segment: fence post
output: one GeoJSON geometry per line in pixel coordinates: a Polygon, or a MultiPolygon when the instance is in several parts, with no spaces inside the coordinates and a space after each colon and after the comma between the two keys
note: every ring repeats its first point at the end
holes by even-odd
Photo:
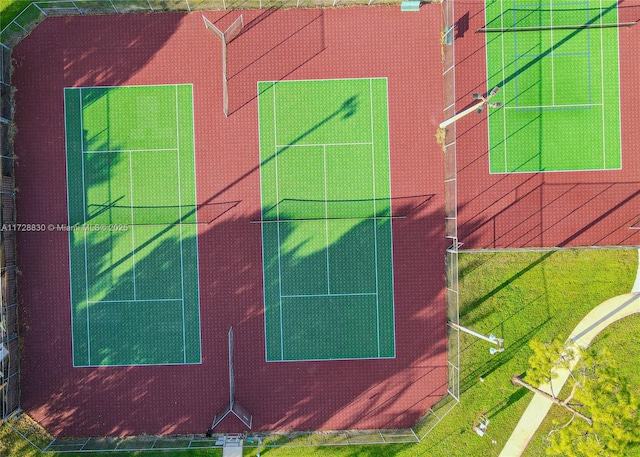
{"type": "Polygon", "coordinates": [[[10,21],[15,24],[25,32],[26,32],[28,31],[17,22],[15,20],[14,18],[14,20],[10,21]]]}
{"type": "Polygon", "coordinates": [[[39,4],[35,2],[33,3],[32,3],[43,15],[48,16],[48,13],[47,13],[38,5],[39,4]]]}

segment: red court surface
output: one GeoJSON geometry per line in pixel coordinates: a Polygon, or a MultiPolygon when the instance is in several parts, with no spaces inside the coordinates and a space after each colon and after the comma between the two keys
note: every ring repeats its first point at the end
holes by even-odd
{"type": "MultiPolygon", "coordinates": [[[[638,64],[638,46],[640,38],[640,26],[619,29],[622,150],[622,169],[612,171],[564,172],[501,174],[489,175],[487,110],[480,116],[472,114],[457,122],[457,147],[459,240],[464,249],[640,245],[640,230],[630,229],[640,218],[640,131],[637,127],[640,103],[638,64]]],[[[455,1],[456,32],[455,46],[456,68],[456,108],[458,112],[473,103],[472,94],[476,92],[487,93],[485,34],[474,32],[485,23],[483,1],[455,1]]],[[[621,1],[619,5],[619,22],[634,21],[640,19],[640,2],[621,1]]],[[[567,135],[579,135],[579,132],[566,132],[567,135]]]]}
{"type": "MultiPolygon", "coordinates": [[[[443,158],[434,134],[442,116],[440,5],[426,5],[417,13],[401,13],[399,7],[243,11],[245,31],[227,47],[231,117],[225,118],[222,111],[221,45],[204,27],[201,13],[48,18],[14,50],[16,98],[17,208],[19,223],[66,224],[67,216],[63,87],[163,84],[193,84],[198,202],[204,209],[198,219],[214,219],[199,231],[199,278],[203,361],[200,365],[81,368],[72,367],[68,234],[63,232],[18,233],[19,281],[22,331],[21,378],[22,408],[57,436],[86,436],[170,433],[204,433],[228,403],[227,330],[234,326],[236,391],[239,402],[255,416],[253,430],[295,430],[411,427],[446,391],[446,333],[444,259],[443,158]],[[426,202],[408,218],[394,221],[393,236],[396,343],[396,358],[381,360],[265,363],[261,243],[261,227],[249,221],[260,218],[259,141],[256,84],[260,80],[388,77],[392,195],[395,201],[417,196],[426,202]]],[[[205,12],[207,17],[224,30],[241,12],[205,12]]],[[[242,424],[230,414],[214,432],[244,431],[242,424]]]]}

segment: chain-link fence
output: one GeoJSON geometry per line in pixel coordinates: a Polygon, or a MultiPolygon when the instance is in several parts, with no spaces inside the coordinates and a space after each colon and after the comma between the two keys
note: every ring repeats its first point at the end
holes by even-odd
{"type": "Polygon", "coordinates": [[[5,27],[0,32],[0,43],[8,50],[14,46],[23,38],[35,28],[38,23],[48,16],[57,16],[99,14],[107,14],[179,11],[189,12],[193,11],[247,9],[286,8],[316,8],[361,5],[399,4],[402,0],[51,0],[53,1],[32,2],[5,27]]]}
{"type": "MultiPolygon", "coordinates": [[[[225,435],[216,433],[211,436],[204,434],[178,435],[145,435],[121,437],[56,438],[25,413],[7,420],[7,424],[24,439],[41,452],[71,453],[92,451],[97,452],[117,451],[178,450],[219,448],[223,446],[225,435]]],[[[388,429],[384,430],[355,430],[273,433],[246,433],[241,435],[245,447],[266,449],[277,447],[307,447],[416,443],[420,441],[413,429],[388,429]]]]}
{"type": "MultiPolygon", "coordinates": [[[[55,0],[31,3],[0,32],[0,103],[1,209],[2,225],[15,223],[15,186],[13,176],[14,153],[13,148],[13,89],[11,85],[11,49],[25,37],[44,19],[49,16],[179,11],[313,7],[327,7],[380,4],[398,4],[402,0],[55,0]]],[[[42,452],[80,452],[85,451],[198,449],[221,447],[224,435],[202,435],[113,437],[57,439],[25,414],[19,414],[19,390],[18,335],[15,236],[13,231],[1,231],[0,236],[1,295],[0,300],[0,341],[8,351],[8,356],[0,360],[2,417],[17,433],[42,452]]],[[[418,421],[412,429],[274,433],[249,434],[244,436],[245,446],[267,448],[279,446],[325,446],[406,443],[418,443],[438,424],[459,401],[459,362],[458,331],[449,326],[448,385],[447,394],[418,421]]],[[[443,133],[442,139],[445,152],[445,192],[446,236],[454,241],[447,253],[447,303],[449,321],[457,323],[458,306],[457,257],[457,208],[456,193],[455,124],[443,133]]],[[[455,83],[453,45],[453,0],[443,0],[443,75],[445,95],[444,119],[455,115],[455,83]]]]}
{"type": "MultiPolygon", "coordinates": [[[[447,390],[451,405],[447,412],[460,401],[460,358],[459,315],[458,248],[460,247],[457,230],[457,170],[456,147],[456,125],[454,121],[440,135],[444,153],[445,217],[445,236],[453,242],[446,252],[446,294],[448,327],[447,332],[448,384],[447,390]]],[[[443,96],[444,102],[443,119],[449,119],[456,114],[455,107],[456,96],[455,91],[455,54],[454,37],[455,29],[454,0],[443,0],[442,5],[443,24],[442,43],[443,75],[443,96]]]]}
{"type": "Polygon", "coordinates": [[[10,84],[11,68],[11,49],[5,45],[0,45],[0,225],[2,229],[0,233],[0,388],[1,418],[6,418],[19,409],[19,362],[16,277],[15,232],[10,229],[15,222],[15,189],[13,173],[13,137],[16,129],[12,122],[13,116],[13,89],[10,84]]]}

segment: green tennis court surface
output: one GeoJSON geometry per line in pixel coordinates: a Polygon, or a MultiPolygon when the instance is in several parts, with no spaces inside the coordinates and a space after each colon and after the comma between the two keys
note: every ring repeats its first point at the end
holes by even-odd
{"type": "Polygon", "coordinates": [[[491,173],[617,169],[621,168],[618,32],[617,28],[558,29],[554,26],[617,24],[617,0],[545,1],[533,3],[520,0],[486,0],[486,28],[516,27],[521,31],[501,33],[486,33],[488,89],[498,86],[501,90],[492,101],[504,102],[504,107],[490,112],[489,127],[490,169],[491,173]],[[552,28],[544,30],[522,30],[541,26],[552,28]]]}
{"type": "Polygon", "coordinates": [[[340,80],[262,82],[258,84],[261,165],[262,223],[265,297],[266,357],[268,361],[376,358],[395,357],[390,182],[386,79],[340,80]]]}
{"type": "Polygon", "coordinates": [[[69,225],[73,227],[69,234],[70,250],[73,340],[74,366],[199,363],[201,359],[199,313],[192,89],[189,85],[65,89],[69,225]]]}

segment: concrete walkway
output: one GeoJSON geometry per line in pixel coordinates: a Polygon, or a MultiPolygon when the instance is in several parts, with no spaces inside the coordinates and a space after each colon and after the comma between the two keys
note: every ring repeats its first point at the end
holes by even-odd
{"type": "MultiPolygon", "coordinates": [[[[636,280],[632,293],[626,294],[607,300],[589,312],[576,327],[568,339],[568,343],[573,343],[583,349],[587,348],[598,334],[608,326],[621,319],[635,313],[640,313],[640,281],[636,280]]],[[[501,452],[499,457],[520,457],[524,451],[551,407],[553,403],[549,400],[535,394],[530,403],[501,452]]],[[[553,382],[555,392],[559,393],[569,376],[569,370],[573,369],[578,362],[577,358],[572,361],[569,369],[557,370],[558,376],[553,382]]],[[[548,393],[552,393],[549,384],[545,383],[539,388],[548,393]]]]}
{"type": "MultiPolygon", "coordinates": [[[[634,285],[632,289],[632,292],[636,293],[640,293],[640,261],[638,263],[638,271],[634,285]]],[[[640,259],[640,248],[638,251],[639,259],[640,259]]]]}

